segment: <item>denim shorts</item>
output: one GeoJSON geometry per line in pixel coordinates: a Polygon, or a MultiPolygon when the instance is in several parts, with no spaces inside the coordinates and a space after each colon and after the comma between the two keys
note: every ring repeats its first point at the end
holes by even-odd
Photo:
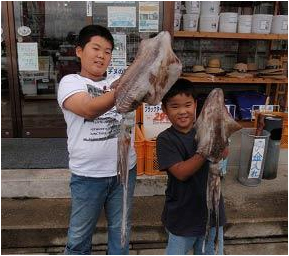
{"type": "Polygon", "coordinates": [[[130,219],[132,202],[136,177],[136,167],[135,167],[129,171],[128,196],[128,225],[127,242],[123,249],[121,246],[121,233],[122,215],[123,193],[123,187],[118,181],[117,176],[101,178],[96,178],[80,176],[72,174],[70,185],[72,202],[69,229],[68,232],[68,239],[64,253],[77,255],[86,254],[91,254],[92,238],[96,225],[103,208],[104,210],[108,225],[108,254],[129,254],[129,233],[131,224],[130,219]]]}

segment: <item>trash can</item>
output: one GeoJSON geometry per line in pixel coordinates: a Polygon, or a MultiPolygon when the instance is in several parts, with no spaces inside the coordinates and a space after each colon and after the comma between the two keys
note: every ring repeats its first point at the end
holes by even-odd
{"type": "Polygon", "coordinates": [[[270,134],[267,130],[263,130],[261,136],[255,136],[256,128],[243,128],[241,131],[241,153],[240,164],[238,174],[238,181],[242,184],[248,186],[256,186],[260,183],[262,179],[267,150],[268,145],[268,141],[270,134]]]}
{"type": "Polygon", "coordinates": [[[275,179],[277,176],[278,163],[279,159],[280,147],[280,143],[282,135],[282,129],[283,121],[281,117],[273,116],[266,116],[264,121],[265,123],[264,129],[271,133],[270,134],[270,135],[268,143],[267,156],[265,160],[265,164],[263,174],[263,179],[275,179]]]}

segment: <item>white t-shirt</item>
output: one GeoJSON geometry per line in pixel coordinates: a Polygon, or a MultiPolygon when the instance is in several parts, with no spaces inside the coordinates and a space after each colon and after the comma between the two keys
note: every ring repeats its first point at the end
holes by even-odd
{"type": "MultiPolygon", "coordinates": [[[[64,118],[67,124],[67,128],[69,160],[69,168],[76,175],[92,177],[109,177],[117,175],[117,137],[119,132],[120,126],[121,115],[116,112],[116,108],[114,107],[103,115],[93,120],[88,120],[67,110],[63,106],[63,102],[72,95],[79,92],[87,92],[93,97],[100,96],[103,92],[104,87],[109,88],[112,82],[119,77],[112,77],[101,81],[95,82],[88,78],[86,78],[76,74],[71,74],[62,78],[59,85],[58,94],[58,102],[64,114],[64,118]]],[[[132,133],[131,145],[129,151],[129,169],[133,168],[136,163],[136,155],[133,144],[134,142],[134,130],[132,133]]]]}

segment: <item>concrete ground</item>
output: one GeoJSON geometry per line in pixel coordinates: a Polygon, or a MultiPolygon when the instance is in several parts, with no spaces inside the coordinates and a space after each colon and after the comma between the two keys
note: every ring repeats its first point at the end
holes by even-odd
{"type": "MultiPolygon", "coordinates": [[[[1,254],[62,254],[65,245],[70,211],[69,170],[65,169],[1,169],[1,254]]],[[[288,255],[288,149],[281,149],[280,154],[277,178],[272,180],[262,180],[260,184],[255,187],[244,186],[237,181],[237,176],[240,163],[240,136],[236,135],[232,140],[227,174],[223,180],[222,187],[225,203],[227,219],[224,236],[225,240],[225,254],[243,255],[288,255]]],[[[167,180],[166,176],[151,176],[141,175],[137,179],[133,209],[132,228],[130,243],[130,254],[143,255],[164,254],[167,240],[167,236],[160,220],[164,202],[164,193],[167,180]]],[[[102,214],[93,237],[93,254],[105,254],[107,247],[106,219],[102,214]]]]}
{"type": "MultiPolygon", "coordinates": [[[[236,173],[230,171],[223,182],[223,192],[225,200],[227,218],[228,222],[225,228],[225,254],[287,254],[288,246],[287,240],[288,228],[287,222],[288,208],[288,176],[287,169],[279,169],[277,178],[273,180],[262,180],[261,184],[255,187],[248,187],[240,184],[236,179],[236,173]]],[[[69,215],[70,198],[2,198],[2,220],[2,253],[6,254],[61,254],[65,244],[69,215]]],[[[154,196],[136,196],[134,200],[131,242],[131,254],[163,254],[167,237],[160,220],[164,199],[164,195],[154,196]]],[[[106,221],[102,214],[93,239],[94,253],[105,254],[106,246],[106,221]]],[[[155,176],[151,183],[158,183],[155,176]]],[[[139,178],[138,184],[142,183],[139,178]]],[[[163,180],[164,176],[158,179],[163,180]]]]}

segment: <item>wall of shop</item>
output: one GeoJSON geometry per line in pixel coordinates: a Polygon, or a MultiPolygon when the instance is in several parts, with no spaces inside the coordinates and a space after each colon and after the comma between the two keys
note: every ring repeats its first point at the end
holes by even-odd
{"type": "MultiPolygon", "coordinates": [[[[266,35],[264,31],[258,35],[250,33],[244,35],[237,30],[232,33],[220,32],[220,23],[215,33],[200,31],[202,13],[200,2],[136,2],[102,2],[88,1],[84,2],[66,1],[47,2],[43,1],[17,1],[13,2],[2,2],[1,9],[2,32],[1,37],[1,104],[2,108],[1,133],[2,137],[41,137],[66,137],[66,127],[62,113],[57,103],[56,96],[59,81],[66,74],[80,72],[80,62],[75,55],[75,42],[80,29],[87,24],[98,24],[108,27],[115,37],[116,47],[112,63],[107,73],[122,73],[133,61],[141,40],[152,36],[162,30],[171,31],[173,48],[183,65],[183,76],[195,82],[199,97],[199,108],[208,91],[216,87],[220,87],[224,90],[228,105],[237,105],[233,100],[244,92],[253,92],[259,98],[250,105],[263,103],[266,96],[270,96],[270,104],[279,106],[282,111],[287,110],[287,69],[288,44],[286,35],[275,35],[271,30],[266,35]],[[258,72],[267,68],[267,63],[269,58],[275,58],[279,59],[285,78],[275,77],[268,78],[260,77],[258,72]],[[254,75],[250,79],[227,77],[231,73],[236,71],[235,67],[236,63],[254,63],[257,69],[253,71],[254,75]],[[218,68],[223,72],[209,74],[209,80],[205,69],[209,68],[210,59],[218,59],[220,63],[218,68]],[[193,66],[202,66],[204,70],[204,77],[195,74],[193,66]],[[186,22],[189,17],[194,17],[194,22],[186,22]]],[[[287,2],[275,2],[217,2],[217,14],[219,20],[222,13],[231,12],[240,15],[246,14],[251,15],[257,14],[272,15],[270,30],[273,22],[273,15],[288,15],[287,2]]],[[[236,119],[240,121],[248,121],[247,117],[236,115],[236,119]]],[[[252,126],[254,123],[246,123],[245,126],[252,126]]],[[[145,114],[145,108],[138,110],[145,114]]],[[[143,123],[142,118],[137,121],[143,123]]]]}

